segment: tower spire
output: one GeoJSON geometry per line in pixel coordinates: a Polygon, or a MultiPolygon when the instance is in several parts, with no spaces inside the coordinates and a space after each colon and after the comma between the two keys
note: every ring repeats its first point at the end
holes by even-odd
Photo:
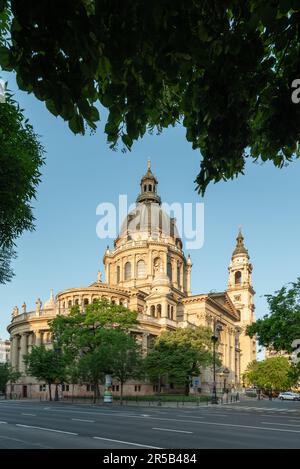
{"type": "Polygon", "coordinates": [[[247,250],[244,244],[244,238],[242,232],[241,227],[239,227],[239,231],[236,240],[236,246],[233,252],[232,257],[239,255],[244,254],[249,258],[249,255],[247,250]]]}

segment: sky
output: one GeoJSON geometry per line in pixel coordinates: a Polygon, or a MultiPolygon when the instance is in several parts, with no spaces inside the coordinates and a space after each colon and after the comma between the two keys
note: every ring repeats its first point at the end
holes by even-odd
{"type": "Polygon", "coordinates": [[[42,170],[42,181],[38,188],[37,199],[33,203],[36,226],[35,232],[23,234],[17,241],[18,258],[12,263],[16,275],[10,283],[0,286],[0,337],[8,339],[7,327],[10,321],[13,307],[26,302],[27,310],[34,309],[38,296],[44,303],[49,297],[51,287],[56,293],[67,288],[86,286],[96,280],[98,269],[104,272],[102,259],[106,246],[114,244],[111,239],[99,239],[96,233],[96,226],[100,216],[95,213],[99,203],[108,202],[118,205],[119,194],[127,194],[129,203],[133,203],[138,195],[140,178],[146,171],[147,161],[150,157],[153,172],[159,180],[158,191],[163,201],[170,203],[204,203],[204,242],[201,248],[189,250],[193,264],[192,273],[192,294],[226,290],[228,275],[227,270],[234,247],[238,229],[241,225],[253,267],[253,284],[255,291],[256,317],[261,317],[268,312],[265,296],[299,277],[300,255],[299,243],[300,235],[299,206],[300,192],[300,160],[280,170],[275,168],[272,163],[256,164],[251,161],[247,162],[245,175],[234,180],[210,185],[204,197],[200,197],[195,190],[194,180],[198,173],[201,155],[186,141],[184,128],[180,125],[166,130],[160,135],[148,135],[136,143],[132,151],[125,154],[109,149],[103,129],[105,124],[105,110],[101,110],[102,120],[95,135],[74,136],[64,121],[51,115],[44,104],[34,97],[18,90],[13,75],[3,74],[9,82],[9,86],[32,124],[46,151],[46,163],[42,170]]]}

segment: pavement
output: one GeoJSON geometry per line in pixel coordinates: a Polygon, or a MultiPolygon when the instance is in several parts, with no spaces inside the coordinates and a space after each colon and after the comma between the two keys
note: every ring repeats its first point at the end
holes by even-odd
{"type": "Polygon", "coordinates": [[[50,449],[54,448],[157,449],[174,449],[229,448],[234,449],[243,448],[247,449],[262,448],[300,448],[300,402],[277,401],[246,401],[232,404],[190,408],[171,408],[132,406],[98,406],[78,404],[74,405],[61,402],[21,401],[0,401],[0,449],[22,448],[31,449],[45,448],[50,449]]]}

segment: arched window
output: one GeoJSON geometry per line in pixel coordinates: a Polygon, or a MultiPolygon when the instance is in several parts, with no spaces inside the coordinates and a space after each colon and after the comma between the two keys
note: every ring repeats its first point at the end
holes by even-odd
{"type": "Polygon", "coordinates": [[[120,266],[117,266],[117,283],[121,282],[120,281],[120,266]]]}
{"type": "Polygon", "coordinates": [[[161,304],[158,304],[156,308],[157,313],[156,317],[157,315],[157,318],[161,318],[161,304]]]}
{"type": "Polygon", "coordinates": [[[99,298],[94,298],[93,301],[93,303],[96,303],[98,299],[99,298]]]}
{"type": "Polygon", "coordinates": [[[150,183],[149,187],[149,191],[152,191],[152,185],[150,183]]]}
{"type": "Polygon", "coordinates": [[[172,280],[172,266],[171,261],[172,260],[168,259],[167,264],[167,275],[169,278],[171,282],[172,280]]]}
{"type": "Polygon", "coordinates": [[[131,264],[130,262],[126,262],[125,265],[125,280],[129,280],[131,277],[131,264]]]}
{"type": "Polygon", "coordinates": [[[170,317],[173,321],[174,319],[174,308],[175,307],[171,306],[171,312],[170,317]]]}
{"type": "Polygon", "coordinates": [[[70,299],[68,302],[68,307],[71,307],[72,306],[72,302],[70,299]]]}
{"type": "Polygon", "coordinates": [[[167,310],[167,314],[169,319],[171,318],[170,313],[170,305],[168,304],[167,310]]]}
{"type": "Polygon", "coordinates": [[[150,310],[150,315],[153,317],[155,317],[155,306],[153,305],[151,305],[150,310]]]}
{"type": "Polygon", "coordinates": [[[147,190],[147,187],[145,183],[144,188],[144,192],[148,191],[147,190]]]}
{"type": "Polygon", "coordinates": [[[139,260],[137,263],[137,277],[140,278],[144,278],[146,274],[145,263],[143,260],[139,260]]]}
{"type": "Polygon", "coordinates": [[[242,275],[240,271],[237,271],[235,274],[235,284],[241,284],[241,279],[242,275]]]}
{"type": "Polygon", "coordinates": [[[79,300],[77,298],[75,301],[75,305],[79,305],[79,300]]]}
{"type": "Polygon", "coordinates": [[[123,300],[119,300],[119,305],[123,305],[123,300]]]}
{"type": "Polygon", "coordinates": [[[84,300],[84,305],[88,305],[89,303],[89,301],[86,297],[84,300]]]}

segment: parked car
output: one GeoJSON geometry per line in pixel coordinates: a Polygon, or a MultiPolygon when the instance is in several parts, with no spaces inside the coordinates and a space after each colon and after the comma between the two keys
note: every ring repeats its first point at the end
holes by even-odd
{"type": "Polygon", "coordinates": [[[300,395],[298,393],[290,392],[283,392],[279,394],[278,398],[281,400],[286,400],[299,401],[300,399],[300,395]]]}

